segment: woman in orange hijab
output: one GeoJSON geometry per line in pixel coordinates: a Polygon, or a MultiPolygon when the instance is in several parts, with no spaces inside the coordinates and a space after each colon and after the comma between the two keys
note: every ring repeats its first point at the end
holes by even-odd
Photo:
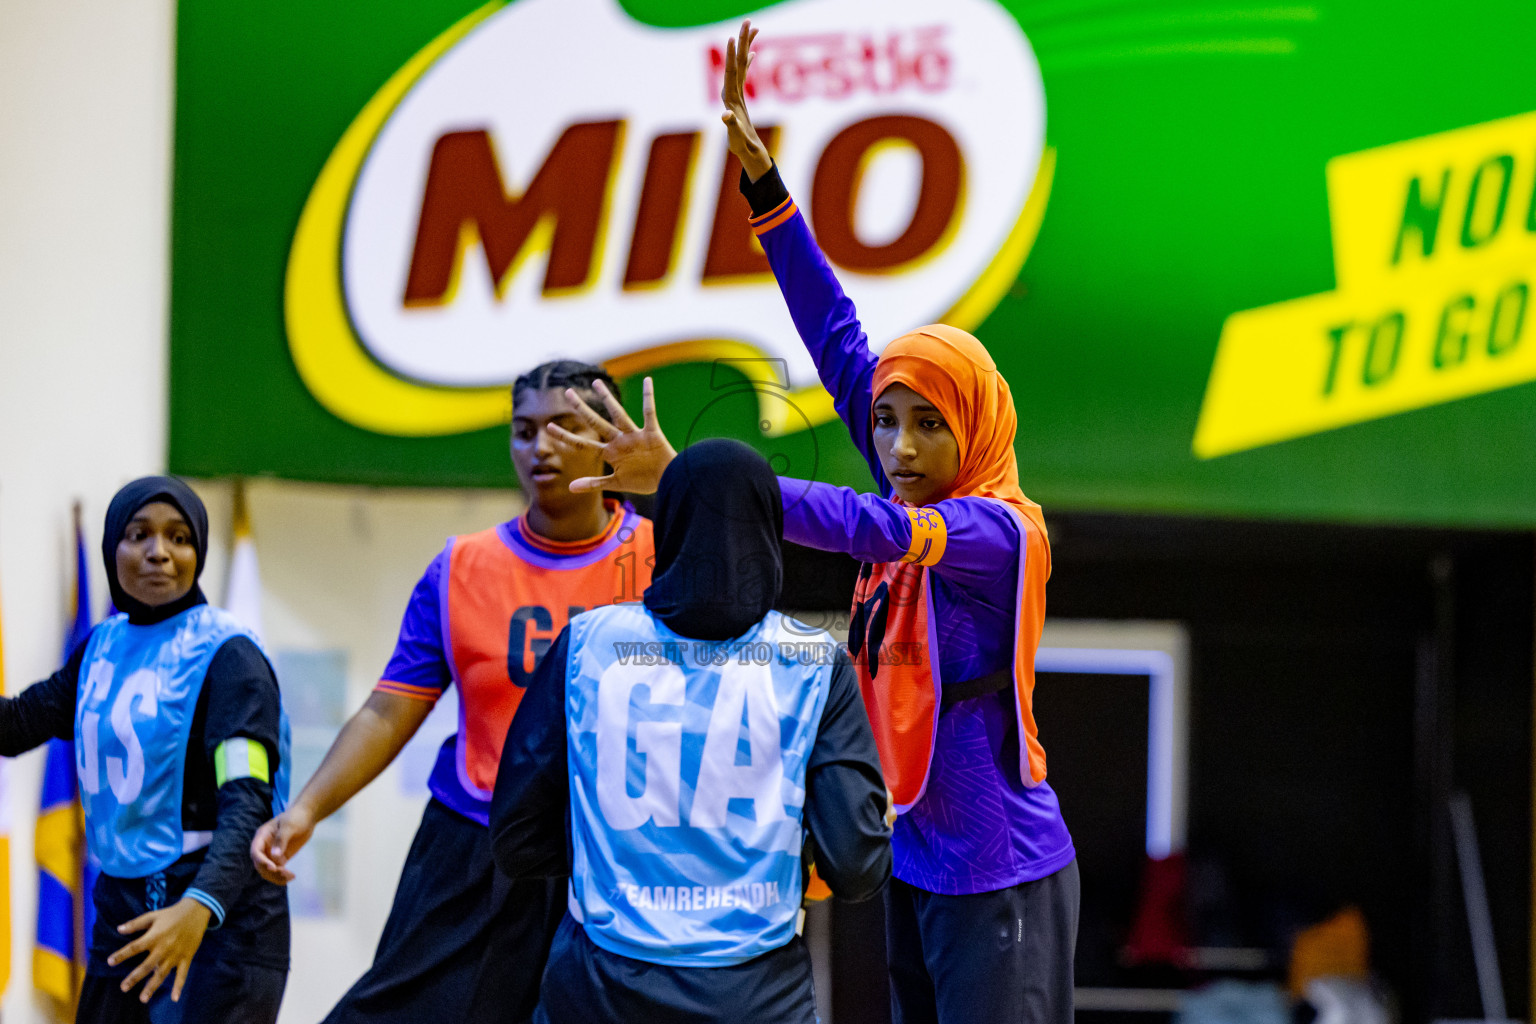
{"type": "MultiPolygon", "coordinates": [[[[1079,890],[1074,848],[1050,785],[1032,711],[1033,663],[1043,624],[1050,551],[1041,511],[1020,489],[1013,445],[1018,424],[1010,390],[984,346],[967,332],[943,324],[916,328],[873,355],[856,316],[747,117],[742,89],[753,31],[744,23],[739,38],[728,43],[723,97],[731,148],[743,165],[742,189],[753,209],[753,224],[819,375],[880,487],[881,497],[813,482],[782,479],[785,539],[818,549],[844,551],[862,560],[848,639],[895,808],[893,875],[887,894],[887,948],[895,1022],[984,1022],[1070,1023],[1079,890]]],[[[652,489],[670,453],[648,401],[645,429],[634,427],[610,401],[617,428],[589,412],[616,475],[588,483],[630,490],[652,489]]]]}

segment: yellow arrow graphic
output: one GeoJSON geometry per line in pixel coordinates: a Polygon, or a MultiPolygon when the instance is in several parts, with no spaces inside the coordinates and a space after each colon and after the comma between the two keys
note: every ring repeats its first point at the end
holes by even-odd
{"type": "Polygon", "coordinates": [[[1532,336],[1531,290],[1536,286],[1536,117],[1533,112],[1334,158],[1326,168],[1337,290],[1233,314],[1225,321],[1193,441],[1195,455],[1210,458],[1536,380],[1536,342],[1532,336]]]}

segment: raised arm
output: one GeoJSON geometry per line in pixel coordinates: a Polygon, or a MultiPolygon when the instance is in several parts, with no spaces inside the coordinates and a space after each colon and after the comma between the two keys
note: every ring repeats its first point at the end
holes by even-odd
{"type": "Polygon", "coordinates": [[[847,297],[772,163],[747,114],[745,99],[745,78],[751,62],[750,43],[756,32],[745,21],[737,39],[728,41],[722,100],[727,109],[722,118],[728,129],[730,148],[744,166],[741,187],[753,211],[752,227],[761,242],[799,334],[817,366],[818,375],[883,492],[889,487],[872,444],[870,420],[871,384],[876,362],[851,300],[847,297]]]}

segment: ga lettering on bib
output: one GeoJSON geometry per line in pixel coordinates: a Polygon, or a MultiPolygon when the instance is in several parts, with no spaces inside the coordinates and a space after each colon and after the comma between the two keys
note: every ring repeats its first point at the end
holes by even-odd
{"type": "Polygon", "coordinates": [[[831,637],[772,612],[736,642],[695,641],[674,634],[638,604],[593,610],[572,620],[566,680],[573,856],[570,910],[595,944],[614,953],[654,963],[683,966],[721,966],[743,962],[791,941],[801,903],[801,864],[807,759],[814,743],[831,676],[831,664],[804,664],[792,654],[810,640],[832,645],[831,637]]]}

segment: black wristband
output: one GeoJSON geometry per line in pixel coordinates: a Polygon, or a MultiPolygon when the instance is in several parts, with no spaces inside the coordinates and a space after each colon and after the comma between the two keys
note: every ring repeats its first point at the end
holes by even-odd
{"type": "Polygon", "coordinates": [[[755,182],[750,181],[744,168],[740,178],[739,187],[742,194],[747,198],[754,217],[768,213],[790,197],[783,183],[775,162],[771,169],[755,182]]]}

